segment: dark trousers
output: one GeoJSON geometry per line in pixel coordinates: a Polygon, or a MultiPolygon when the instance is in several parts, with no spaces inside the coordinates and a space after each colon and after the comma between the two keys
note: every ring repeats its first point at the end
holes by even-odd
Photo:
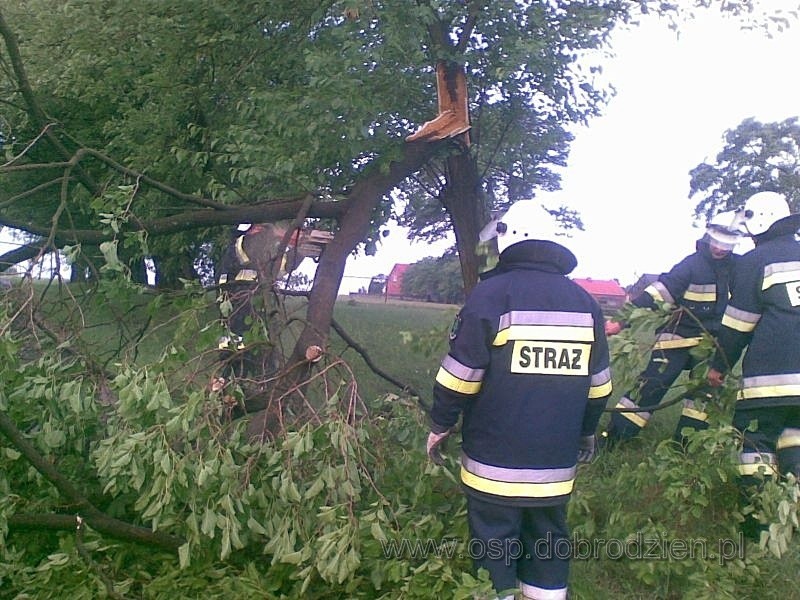
{"type": "MultiPolygon", "coordinates": [[[[800,406],[778,406],[735,410],[733,420],[733,426],[743,434],[743,443],[742,454],[753,453],[763,454],[767,457],[774,456],[780,473],[785,474],[791,473],[800,478],[800,406]],[[752,421],[757,421],[753,431],[747,431],[748,427],[752,421]]],[[[746,484],[749,479],[743,478],[746,484]]]]}
{"type": "MultiPolygon", "coordinates": [[[[517,507],[487,502],[467,495],[468,518],[471,536],[469,551],[476,568],[485,568],[489,573],[495,589],[499,592],[517,587],[521,584],[545,590],[566,590],[572,550],[566,518],[567,504],[544,507],[517,507]]],[[[536,598],[535,594],[526,597],[536,598]]]]}
{"type": "MultiPolygon", "coordinates": [[[[697,364],[691,353],[691,347],[662,350],[654,350],[645,369],[639,376],[640,387],[626,393],[621,401],[640,408],[648,408],[657,406],[682,372],[691,369],[697,364]],[[635,397],[639,402],[632,402],[635,397]]],[[[649,421],[652,413],[644,412],[616,412],[612,414],[608,434],[610,441],[630,439],[639,434],[649,421]]],[[[706,421],[694,417],[700,410],[685,410],[676,427],[674,438],[678,441],[682,440],[681,430],[685,427],[702,430],[707,427],[706,421]]]]}
{"type": "Polygon", "coordinates": [[[224,318],[228,334],[227,346],[220,348],[220,359],[223,364],[223,375],[240,378],[258,376],[263,369],[259,369],[260,358],[257,352],[244,344],[244,337],[259,317],[254,309],[253,298],[259,288],[257,282],[243,282],[233,281],[223,286],[224,296],[231,304],[231,312],[224,318]]]}

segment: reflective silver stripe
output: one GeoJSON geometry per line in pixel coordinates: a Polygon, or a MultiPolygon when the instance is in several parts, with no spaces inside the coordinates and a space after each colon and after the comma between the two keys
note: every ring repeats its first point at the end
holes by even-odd
{"type": "Polygon", "coordinates": [[[762,290],[765,290],[774,285],[796,281],[800,281],[800,261],[788,261],[790,262],[775,263],[766,265],[764,269],[764,277],[762,283],[762,290]]]}
{"type": "Polygon", "coordinates": [[[800,374],[794,373],[792,374],[767,375],[748,377],[742,379],[742,387],[738,394],[738,399],[742,400],[760,398],[800,396],[800,374]]]}
{"type": "Polygon", "coordinates": [[[781,434],[777,442],[776,449],[781,450],[800,447],[800,429],[794,428],[785,428],[781,434]]]}
{"type": "Polygon", "coordinates": [[[590,385],[593,386],[601,386],[611,381],[612,377],[610,368],[607,368],[591,376],[590,385]]]}
{"type": "Polygon", "coordinates": [[[533,469],[522,469],[498,467],[481,463],[462,453],[461,458],[462,466],[469,472],[482,478],[509,483],[551,483],[566,482],[575,478],[577,471],[577,465],[569,468],[533,469]]]}
{"type": "Polygon", "coordinates": [[[699,402],[695,403],[692,399],[684,399],[683,404],[682,415],[697,421],[707,421],[709,416],[705,411],[705,402],[699,402]]]}
{"type": "Polygon", "coordinates": [[[562,588],[552,589],[543,588],[522,582],[520,582],[520,588],[523,600],[567,600],[567,587],[562,588]]]}
{"type": "Polygon", "coordinates": [[[647,293],[657,301],[666,302],[670,304],[675,304],[675,301],[670,292],[662,282],[657,281],[646,287],[645,292],[647,293]]]}
{"type": "Polygon", "coordinates": [[[463,381],[476,382],[481,382],[485,373],[485,369],[475,369],[467,366],[455,359],[451,355],[447,354],[443,359],[441,363],[441,367],[448,371],[452,375],[463,381]]]}
{"type": "MultiPolygon", "coordinates": [[[[647,424],[651,416],[651,412],[619,412],[620,415],[639,427],[644,428],[647,424]]],[[[636,404],[630,399],[624,396],[623,395],[618,402],[615,408],[638,408],[636,404]]]]}
{"type": "Polygon", "coordinates": [[[739,454],[739,471],[740,475],[751,476],[761,472],[765,475],[772,475],[778,472],[776,455],[768,452],[743,452],[739,454]]]}
{"type": "Polygon", "coordinates": [[[716,284],[705,284],[701,285],[697,284],[690,284],[684,294],[684,299],[689,300],[705,302],[714,302],[716,299],[716,284]]]}
{"type": "Polygon", "coordinates": [[[738,309],[728,304],[722,319],[722,325],[742,332],[747,333],[753,330],[762,316],[758,313],[754,313],[738,309]]]}
{"type": "Polygon", "coordinates": [[[572,325],[592,327],[595,323],[590,313],[567,312],[553,311],[511,311],[502,315],[499,320],[499,330],[514,325],[553,325],[557,326],[572,325]]]}
{"type": "Polygon", "coordinates": [[[594,319],[590,313],[554,311],[511,311],[500,316],[498,324],[498,332],[493,342],[494,346],[501,346],[510,340],[563,341],[594,341],[594,319]]]}
{"type": "Polygon", "coordinates": [[[590,383],[590,387],[588,395],[588,399],[602,398],[609,395],[613,391],[611,371],[609,367],[591,376],[590,383]]]}

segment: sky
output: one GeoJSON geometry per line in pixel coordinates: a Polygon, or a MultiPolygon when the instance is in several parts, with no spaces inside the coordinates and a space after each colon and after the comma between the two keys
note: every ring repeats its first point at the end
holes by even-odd
{"type": "MultiPolygon", "coordinates": [[[[737,23],[710,11],[680,28],[679,36],[654,18],[635,28],[612,33],[613,58],[603,62],[604,75],[618,90],[600,117],[592,119],[586,127],[575,128],[567,169],[562,170],[562,190],[541,198],[548,208],[566,205],[580,212],[586,231],[558,240],[575,253],[579,263],[572,276],[617,280],[624,286],[634,283],[643,273],[663,273],[692,251],[704,228],[695,226],[693,211],[698,199],[689,199],[690,170],[703,162],[712,162],[723,145],[725,132],[751,116],[764,123],[781,121],[800,114],[800,80],[795,69],[800,51],[800,23],[770,39],[761,31],[743,31],[737,23]]],[[[406,239],[405,231],[394,227],[374,257],[357,256],[349,258],[340,294],[366,287],[371,275],[388,273],[396,262],[412,263],[428,256],[440,256],[448,244],[427,245],[406,239]]],[[[799,0],[765,0],[771,8],[798,8],[799,0]]]]}

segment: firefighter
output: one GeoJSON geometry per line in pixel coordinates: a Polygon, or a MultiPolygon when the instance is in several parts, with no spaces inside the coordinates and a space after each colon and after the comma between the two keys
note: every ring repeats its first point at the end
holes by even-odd
{"type": "Polygon", "coordinates": [[[218,346],[224,366],[223,376],[242,377],[255,374],[257,361],[251,349],[245,349],[244,336],[257,317],[253,307],[253,299],[258,287],[258,273],[243,247],[245,236],[254,225],[248,223],[241,223],[236,228],[221,261],[221,271],[218,281],[220,292],[220,306],[226,305],[230,307],[222,312],[227,332],[220,338],[218,346]]]}
{"type": "MultiPolygon", "coordinates": [[[[733,417],[733,425],[743,436],[739,468],[744,500],[750,485],[756,483],[760,477],[791,473],[800,478],[800,343],[800,247],[796,235],[800,222],[800,214],[791,214],[786,198],[777,192],[758,192],[749,198],[744,207],[745,226],[754,243],[754,248],[743,256],[736,268],[732,294],[723,318],[718,340],[719,346],[708,375],[708,382],[713,386],[721,386],[725,375],[744,353],[742,364],[742,378],[733,417]]],[[[759,527],[751,518],[743,524],[744,534],[755,535],[759,527]]]]}
{"type": "Polygon", "coordinates": [[[311,233],[296,230],[289,238],[287,247],[282,246],[286,235],[286,227],[269,223],[259,224],[242,223],[238,225],[222,259],[219,281],[221,305],[228,305],[224,319],[228,331],[218,342],[227,376],[262,377],[277,371],[279,364],[276,348],[259,351],[245,344],[245,335],[253,325],[260,322],[264,323],[265,330],[269,329],[263,318],[271,311],[261,311],[256,309],[260,281],[273,281],[294,270],[305,257],[321,255],[321,247],[318,242],[310,241],[311,233]]]}
{"type": "Polygon", "coordinates": [[[566,276],[577,266],[576,258],[567,248],[548,239],[552,236],[553,217],[535,200],[521,200],[512,205],[495,227],[500,260],[494,269],[483,273],[456,318],[450,333],[450,347],[435,378],[430,432],[426,449],[431,460],[440,461],[440,446],[462,417],[461,479],[466,496],[471,539],[469,549],[476,568],[486,568],[498,593],[520,587],[523,599],[566,599],[570,550],[566,506],[575,482],[578,462],[589,462],[595,454],[595,430],[612,389],[609,356],[602,312],[595,299],[566,276]]]}
{"type": "MultiPolygon", "coordinates": [[[[668,321],[656,331],[656,337],[647,366],[637,379],[637,385],[622,396],[615,407],[620,411],[612,414],[607,430],[603,432],[601,443],[608,447],[637,436],[649,422],[653,413],[649,411],[623,411],[638,408],[645,409],[657,406],[682,371],[691,371],[698,363],[698,358],[692,354],[692,349],[699,344],[704,333],[715,336],[728,300],[732,268],[739,256],[732,253],[741,237],[741,216],[735,211],[725,211],[710,219],[703,236],[696,244],[696,251],[686,257],[661,276],[630,302],[637,307],[654,309],[665,302],[674,310],[668,321]]],[[[685,445],[684,428],[699,430],[708,428],[706,404],[711,397],[710,390],[702,388],[683,399],[683,408],[672,439],[685,445]]],[[[606,334],[616,335],[625,325],[622,321],[610,320],[606,325],[606,334]]]]}

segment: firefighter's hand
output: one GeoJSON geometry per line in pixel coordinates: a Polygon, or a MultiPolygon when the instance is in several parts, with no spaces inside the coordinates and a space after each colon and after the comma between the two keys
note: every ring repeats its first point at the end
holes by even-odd
{"type": "Polygon", "coordinates": [[[450,434],[449,430],[442,433],[438,433],[430,432],[426,444],[426,451],[428,456],[431,461],[438,465],[444,464],[444,460],[441,454],[441,445],[450,434]]]}
{"type": "Polygon", "coordinates": [[[605,334],[608,336],[612,336],[617,334],[623,329],[623,324],[617,321],[609,320],[605,322],[605,334]]]}
{"type": "Polygon", "coordinates": [[[577,459],[578,463],[590,463],[595,458],[597,446],[595,435],[590,435],[588,436],[582,436],[580,440],[577,459]]]}
{"type": "Polygon", "coordinates": [[[707,374],[707,380],[708,384],[712,387],[718,387],[722,386],[724,381],[725,375],[716,369],[710,368],[707,374]]]}

